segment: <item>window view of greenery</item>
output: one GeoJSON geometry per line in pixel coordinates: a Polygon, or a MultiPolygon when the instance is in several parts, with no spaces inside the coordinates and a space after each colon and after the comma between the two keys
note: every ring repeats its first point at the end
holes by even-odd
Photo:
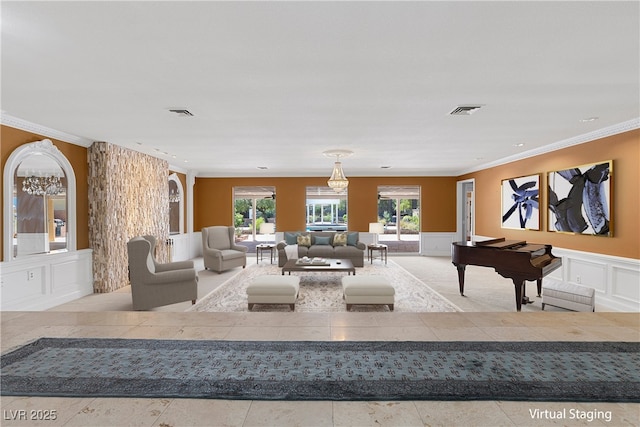
{"type": "Polygon", "coordinates": [[[276,204],[274,187],[236,187],[234,190],[234,223],[237,238],[241,240],[273,240],[273,233],[275,229],[275,208],[276,204]],[[264,227],[263,224],[273,224],[273,227],[264,227]]]}
{"type": "Polygon", "coordinates": [[[389,227],[389,230],[394,230],[397,226],[397,212],[400,212],[400,232],[406,234],[415,234],[419,232],[419,219],[418,199],[385,199],[380,201],[378,208],[378,212],[379,222],[389,227]]]}
{"type": "Polygon", "coordinates": [[[306,222],[308,231],[347,231],[347,190],[341,193],[337,193],[328,187],[307,187],[306,208],[306,222]]]}

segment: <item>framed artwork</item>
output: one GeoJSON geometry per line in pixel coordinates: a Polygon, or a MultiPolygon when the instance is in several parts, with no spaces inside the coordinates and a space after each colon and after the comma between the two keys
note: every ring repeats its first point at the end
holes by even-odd
{"type": "Polygon", "coordinates": [[[551,172],[548,173],[548,207],[549,211],[548,220],[548,230],[552,231],[612,237],[611,203],[612,189],[612,160],[551,172]]]}
{"type": "Polygon", "coordinates": [[[540,186],[540,174],[502,180],[502,228],[540,230],[539,194],[540,186]]]}

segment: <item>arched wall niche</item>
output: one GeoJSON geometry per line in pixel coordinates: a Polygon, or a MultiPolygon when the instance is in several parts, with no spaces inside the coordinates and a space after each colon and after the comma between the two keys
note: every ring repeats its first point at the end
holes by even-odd
{"type": "MultiPolygon", "coordinates": [[[[14,251],[14,237],[17,232],[14,220],[14,191],[16,187],[17,172],[23,162],[33,162],[39,156],[44,156],[59,166],[63,173],[66,190],[66,216],[65,227],[66,243],[65,252],[76,251],[76,182],[74,170],[70,162],[54,144],[48,138],[23,145],[14,150],[8,158],[5,166],[3,179],[4,183],[4,231],[3,253],[5,262],[11,261],[23,256],[14,251]]],[[[40,254],[46,253],[53,254],[54,252],[47,250],[36,252],[40,254]]]]}
{"type": "Polygon", "coordinates": [[[170,235],[180,234],[184,234],[184,198],[185,200],[184,190],[181,182],[176,173],[171,173],[168,178],[169,184],[169,216],[170,214],[169,223],[170,227],[169,232],[170,235]],[[177,198],[177,201],[172,201],[172,198],[177,198]]]}

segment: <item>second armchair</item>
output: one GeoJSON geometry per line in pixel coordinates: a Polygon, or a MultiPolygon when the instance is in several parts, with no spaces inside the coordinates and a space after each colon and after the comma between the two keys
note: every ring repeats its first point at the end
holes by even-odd
{"type": "Polygon", "coordinates": [[[228,270],[239,266],[246,267],[246,253],[248,249],[246,246],[239,245],[235,243],[235,231],[234,227],[228,226],[210,226],[202,229],[202,238],[204,267],[213,271],[220,272],[228,270]]]}

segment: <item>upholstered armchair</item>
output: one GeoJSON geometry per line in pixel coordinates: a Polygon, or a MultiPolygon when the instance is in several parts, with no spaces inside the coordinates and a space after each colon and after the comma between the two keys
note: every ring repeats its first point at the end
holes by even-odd
{"type": "Polygon", "coordinates": [[[152,235],[143,235],[142,237],[147,240],[148,240],[151,246],[151,253],[154,264],[157,272],[173,270],[185,269],[194,268],[194,263],[190,260],[180,261],[165,263],[159,263],[155,256],[156,241],[156,237],[152,235]]]}
{"type": "Polygon", "coordinates": [[[198,277],[194,268],[166,269],[156,266],[152,253],[151,243],[143,237],[134,237],[127,244],[129,268],[129,275],[131,286],[133,305],[133,310],[147,310],[151,308],[191,300],[194,305],[197,298],[197,287],[198,277]]]}
{"type": "Polygon", "coordinates": [[[246,267],[246,254],[248,247],[235,244],[234,227],[230,226],[210,226],[202,229],[201,233],[202,237],[203,251],[204,267],[213,271],[220,272],[228,270],[239,266],[246,267]]]}

